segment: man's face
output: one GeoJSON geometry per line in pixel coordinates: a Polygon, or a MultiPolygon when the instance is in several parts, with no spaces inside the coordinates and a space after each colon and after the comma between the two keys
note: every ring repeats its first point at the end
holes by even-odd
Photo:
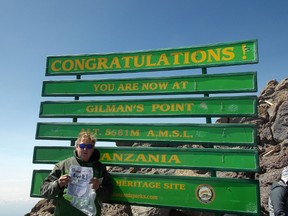
{"type": "Polygon", "coordinates": [[[86,138],[82,138],[80,144],[77,145],[76,148],[77,153],[79,158],[80,158],[84,161],[88,162],[91,156],[94,151],[94,144],[91,142],[92,141],[86,138]]]}

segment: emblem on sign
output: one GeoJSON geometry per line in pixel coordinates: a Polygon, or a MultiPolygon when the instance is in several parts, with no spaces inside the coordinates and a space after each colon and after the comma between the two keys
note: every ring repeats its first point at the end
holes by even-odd
{"type": "Polygon", "coordinates": [[[208,204],[209,203],[213,202],[213,201],[215,197],[215,192],[213,188],[209,185],[205,184],[203,184],[199,185],[196,189],[196,196],[198,200],[202,203],[208,204]]]}

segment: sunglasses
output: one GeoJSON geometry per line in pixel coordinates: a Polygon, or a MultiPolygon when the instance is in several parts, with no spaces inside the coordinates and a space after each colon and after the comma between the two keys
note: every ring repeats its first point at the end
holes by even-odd
{"type": "Polygon", "coordinates": [[[79,147],[82,149],[86,148],[87,149],[91,149],[95,146],[92,144],[87,144],[81,143],[83,144],[79,144],[79,147]]]}

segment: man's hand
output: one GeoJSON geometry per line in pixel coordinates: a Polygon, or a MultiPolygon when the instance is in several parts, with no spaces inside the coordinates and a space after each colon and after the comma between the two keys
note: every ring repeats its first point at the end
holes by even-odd
{"type": "Polygon", "coordinates": [[[100,186],[100,184],[99,180],[95,177],[93,177],[90,182],[91,186],[91,188],[97,190],[100,186]]]}
{"type": "Polygon", "coordinates": [[[68,174],[64,174],[66,175],[62,175],[58,180],[57,179],[59,187],[62,188],[66,186],[67,186],[70,181],[71,178],[70,177],[68,174]]]}

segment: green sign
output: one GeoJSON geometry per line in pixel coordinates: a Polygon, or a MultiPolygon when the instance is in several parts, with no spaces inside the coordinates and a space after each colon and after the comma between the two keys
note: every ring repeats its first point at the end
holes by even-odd
{"type": "Polygon", "coordinates": [[[222,178],[184,177],[152,175],[137,175],[131,176],[116,174],[113,175],[115,187],[111,200],[111,201],[116,203],[143,204],[173,208],[201,209],[225,212],[226,211],[256,214],[260,212],[259,205],[259,185],[258,181],[228,179],[222,178]]]}
{"type": "Polygon", "coordinates": [[[89,131],[97,137],[97,140],[104,141],[120,141],[122,140],[155,142],[172,143],[205,143],[221,145],[247,145],[254,146],[256,138],[256,126],[247,124],[143,124],[108,124],[86,123],[37,123],[36,139],[45,139],[72,140],[77,138],[80,131],[89,131]]]}
{"type": "MultiPolygon", "coordinates": [[[[247,149],[203,149],[159,148],[141,148],[119,147],[97,147],[96,143],[96,147],[100,152],[100,161],[107,166],[135,166],[159,168],[188,169],[194,168],[197,169],[221,170],[234,171],[258,171],[258,155],[257,150],[247,149]]],[[[56,163],[69,157],[73,156],[73,151],[76,147],[60,147],[34,146],[33,163],[56,163]]]]}
{"type": "Polygon", "coordinates": [[[252,92],[257,91],[256,72],[238,73],[220,74],[177,77],[167,77],[143,79],[129,79],[91,80],[47,81],[43,81],[42,96],[93,96],[116,95],[136,95],[159,94],[175,94],[192,93],[196,94],[203,93],[207,93],[252,92]]]}
{"type": "Polygon", "coordinates": [[[113,53],[101,54],[82,55],[60,56],[51,56],[47,58],[47,64],[46,75],[63,75],[82,74],[105,73],[122,73],[147,71],[179,69],[207,67],[254,63],[258,63],[258,44],[257,40],[246,40],[248,41],[243,41],[210,45],[193,47],[187,47],[171,49],[154,50],[134,52],[113,53]]]}
{"type": "Polygon", "coordinates": [[[257,116],[257,96],[248,96],[244,97],[240,97],[226,97],[192,98],[161,99],[128,100],[126,101],[120,100],[106,101],[86,101],[58,102],[47,101],[41,103],[40,113],[40,117],[114,117],[150,117],[159,116],[163,117],[180,116],[195,116],[199,117],[212,116],[216,117],[223,116],[257,116]]]}
{"type": "MultiPolygon", "coordinates": [[[[241,179],[221,178],[189,177],[180,176],[146,175],[121,174],[111,173],[113,179],[114,189],[112,197],[109,202],[112,203],[135,205],[143,205],[174,208],[181,208],[221,212],[238,213],[253,215],[260,215],[259,181],[253,180],[241,179]]],[[[34,171],[30,196],[39,197],[39,187],[44,178],[48,175],[49,171],[45,170],[34,171]]]]}
{"type": "Polygon", "coordinates": [[[51,171],[52,170],[33,170],[31,186],[30,191],[30,197],[41,197],[40,194],[40,189],[44,179],[46,178],[51,171]]]}

